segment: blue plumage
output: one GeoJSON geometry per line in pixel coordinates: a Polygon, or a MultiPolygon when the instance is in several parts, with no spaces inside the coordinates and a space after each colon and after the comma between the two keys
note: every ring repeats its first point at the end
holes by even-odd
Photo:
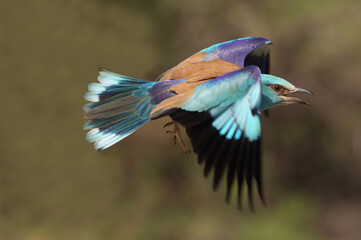
{"type": "Polygon", "coordinates": [[[84,130],[90,130],[86,136],[87,141],[94,143],[94,147],[98,150],[102,150],[111,146],[128,136],[150,120],[149,115],[156,105],[162,101],[176,95],[168,89],[176,84],[186,81],[185,79],[175,81],[153,82],[132,78],[120,75],[103,70],[98,77],[99,83],[93,83],[89,84],[89,92],[84,95],[85,99],[92,102],[84,106],[82,110],[86,111],[85,118],[92,119],[83,126],[84,130]]]}
{"type": "Polygon", "coordinates": [[[152,96],[152,98],[151,102],[154,104],[158,104],[163,101],[176,95],[177,94],[169,90],[173,86],[186,81],[188,79],[181,79],[179,80],[169,80],[161,82],[159,82],[155,84],[148,90],[150,95],[152,96]]]}
{"type": "Polygon", "coordinates": [[[260,136],[260,129],[259,112],[253,113],[252,110],[259,108],[261,101],[261,71],[255,66],[248,66],[242,69],[226,74],[197,86],[193,95],[187,99],[181,108],[182,110],[191,111],[207,111],[215,119],[212,125],[218,130],[220,135],[226,135],[227,139],[232,139],[236,130],[239,130],[244,133],[246,137],[252,141],[257,140],[260,136]],[[236,125],[236,129],[230,129],[234,122],[236,125]]]}
{"type": "Polygon", "coordinates": [[[212,46],[201,51],[206,52],[206,57],[205,57],[208,61],[216,59],[220,59],[234,64],[239,66],[244,67],[245,59],[250,52],[257,48],[271,43],[271,41],[265,38],[259,37],[250,37],[246,38],[242,38],[221,43],[212,46]]]}
{"type": "Polygon", "coordinates": [[[178,124],[184,126],[189,137],[194,151],[198,156],[199,163],[204,164],[204,173],[206,177],[212,170],[214,174],[213,189],[217,188],[224,173],[227,175],[227,201],[229,201],[232,184],[236,177],[238,184],[238,205],[241,206],[241,195],[243,182],[247,184],[250,205],[253,209],[252,190],[252,185],[255,180],[260,197],[264,202],[261,177],[261,158],[260,151],[261,127],[260,116],[261,112],[276,106],[297,103],[308,104],[301,100],[287,95],[294,92],[311,92],[296,87],[283,79],[269,74],[269,39],[251,37],[229,41],[214,45],[199,52],[182,62],[162,75],[159,82],[152,82],[124,76],[102,70],[98,77],[99,83],[89,83],[89,92],[83,97],[90,102],[82,108],[85,112],[84,117],[89,120],[84,126],[84,130],[89,130],[85,138],[94,145],[95,149],[100,150],[110,147],[131,134],[149,121],[167,115],[173,119],[178,140],[182,144],[179,131],[178,124]]]}
{"type": "Polygon", "coordinates": [[[148,116],[155,106],[151,102],[151,97],[148,91],[155,83],[123,76],[106,71],[101,71],[98,79],[100,83],[95,83],[89,84],[89,92],[84,95],[86,100],[93,101],[82,108],[86,111],[85,118],[92,119],[82,127],[86,130],[92,129],[87,134],[86,139],[90,142],[94,142],[94,146],[97,150],[101,150],[111,146],[129,135],[150,120],[148,116]]]}

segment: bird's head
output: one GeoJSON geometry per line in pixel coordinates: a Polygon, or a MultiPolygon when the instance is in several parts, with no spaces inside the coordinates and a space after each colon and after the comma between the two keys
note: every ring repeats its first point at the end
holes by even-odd
{"type": "Polygon", "coordinates": [[[311,105],[304,101],[295,97],[288,96],[288,94],[295,93],[304,93],[313,94],[311,91],[304,89],[296,87],[284,79],[270,75],[266,74],[262,74],[262,94],[261,111],[274,107],[282,105],[286,105],[290,104],[297,103],[308,105],[311,105]]]}

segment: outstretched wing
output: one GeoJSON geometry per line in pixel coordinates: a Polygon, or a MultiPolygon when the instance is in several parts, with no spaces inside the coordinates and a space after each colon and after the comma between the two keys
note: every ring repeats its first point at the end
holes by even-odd
{"type": "MultiPolygon", "coordinates": [[[[258,37],[246,37],[248,38],[243,38],[229,41],[214,45],[201,51],[205,53],[205,60],[212,61],[218,59],[234,64],[238,66],[242,67],[246,66],[245,60],[250,53],[254,56],[258,56],[262,55],[267,52],[268,46],[272,42],[266,38],[258,37]]],[[[258,65],[256,60],[251,64],[246,65],[258,65]]],[[[261,66],[260,68],[262,73],[263,73],[261,66]]]]}
{"type": "Polygon", "coordinates": [[[194,87],[195,83],[201,84],[201,83],[235,70],[240,69],[248,65],[255,65],[259,67],[262,73],[267,73],[269,66],[269,53],[268,45],[272,42],[267,39],[259,37],[247,37],[217,44],[207,48],[193,55],[180,63],[176,66],[169,70],[160,77],[160,81],[180,79],[188,79],[188,81],[182,84],[181,92],[184,88],[189,89],[194,87]],[[192,83],[188,87],[188,83],[192,83]]]}
{"type": "Polygon", "coordinates": [[[248,186],[249,200],[251,208],[253,208],[252,187],[254,180],[256,180],[259,193],[262,200],[264,200],[263,195],[261,179],[261,168],[260,145],[261,129],[259,113],[259,109],[261,98],[261,74],[259,68],[255,66],[248,66],[242,69],[231,72],[197,86],[189,93],[177,95],[161,103],[162,106],[153,110],[150,118],[154,118],[169,114],[173,120],[178,122],[184,126],[193,146],[193,150],[198,154],[198,160],[200,164],[205,163],[204,168],[204,173],[206,177],[213,169],[214,175],[213,188],[216,190],[225,171],[227,178],[227,201],[229,201],[232,184],[237,175],[238,189],[238,203],[241,207],[241,198],[242,186],[245,179],[248,186]]]}

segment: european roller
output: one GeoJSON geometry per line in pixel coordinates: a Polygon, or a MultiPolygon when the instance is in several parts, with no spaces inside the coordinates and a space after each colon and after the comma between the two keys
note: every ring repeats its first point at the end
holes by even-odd
{"type": "Polygon", "coordinates": [[[162,74],[156,81],[148,81],[125,76],[103,70],[99,72],[98,83],[90,83],[84,98],[90,102],[83,107],[84,117],[89,120],[84,126],[84,130],[89,130],[86,136],[87,141],[94,143],[95,150],[103,150],[115,144],[131,134],[148,122],[168,115],[173,121],[173,134],[185,151],[189,151],[181,136],[179,125],[183,126],[190,140],[193,150],[198,156],[198,163],[204,166],[204,175],[208,176],[213,171],[213,189],[216,190],[223,175],[225,175],[226,187],[226,201],[229,202],[232,186],[236,179],[238,196],[237,203],[240,208],[242,188],[245,182],[247,188],[250,207],[253,209],[253,185],[256,185],[260,198],[264,202],[261,172],[261,127],[260,116],[261,112],[277,106],[295,103],[308,104],[304,101],[287,95],[298,92],[311,93],[310,91],[296,87],[284,79],[269,74],[269,50],[270,40],[259,37],[248,37],[225,42],[214,45],[198,52],[162,74]]]}

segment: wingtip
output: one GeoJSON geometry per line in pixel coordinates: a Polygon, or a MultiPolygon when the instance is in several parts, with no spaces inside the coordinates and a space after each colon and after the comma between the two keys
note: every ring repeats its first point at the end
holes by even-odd
{"type": "Polygon", "coordinates": [[[219,187],[219,182],[213,182],[213,183],[212,187],[213,191],[217,191],[219,187]]]}
{"type": "Polygon", "coordinates": [[[262,184],[260,184],[259,180],[257,183],[257,189],[259,197],[262,203],[265,207],[267,206],[265,197],[262,184]]]}
{"type": "Polygon", "coordinates": [[[229,204],[231,203],[231,198],[232,194],[231,193],[231,189],[229,188],[227,188],[226,196],[225,201],[228,205],[229,204]]]}

